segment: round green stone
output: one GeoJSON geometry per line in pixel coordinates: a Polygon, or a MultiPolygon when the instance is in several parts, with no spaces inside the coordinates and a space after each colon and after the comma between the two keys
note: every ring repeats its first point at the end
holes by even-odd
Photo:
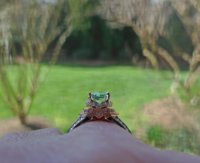
{"type": "Polygon", "coordinates": [[[100,104],[108,100],[109,97],[108,92],[95,92],[91,93],[91,99],[99,104],[100,104]]]}

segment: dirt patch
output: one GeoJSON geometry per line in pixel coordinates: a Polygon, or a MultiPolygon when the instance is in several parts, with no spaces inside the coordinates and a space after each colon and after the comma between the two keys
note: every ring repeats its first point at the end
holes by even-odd
{"type": "Polygon", "coordinates": [[[44,118],[40,117],[29,117],[28,120],[27,126],[21,125],[21,124],[17,118],[15,118],[3,120],[0,121],[0,137],[1,137],[7,134],[17,132],[25,132],[38,129],[53,127],[53,124],[48,120],[44,118]]]}
{"type": "Polygon", "coordinates": [[[177,98],[173,97],[169,97],[164,99],[154,101],[144,106],[144,115],[148,117],[150,121],[150,124],[154,125],[158,124],[165,128],[166,129],[175,129],[183,127],[185,128],[199,130],[200,127],[197,120],[199,118],[196,116],[200,114],[199,111],[195,110],[192,110],[192,111],[177,98]]]}

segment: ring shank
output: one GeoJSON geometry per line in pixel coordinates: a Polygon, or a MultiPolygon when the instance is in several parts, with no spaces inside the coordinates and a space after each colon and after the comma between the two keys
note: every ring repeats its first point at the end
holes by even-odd
{"type": "Polygon", "coordinates": [[[82,124],[87,122],[96,121],[101,121],[113,123],[117,124],[119,126],[127,131],[131,134],[132,134],[132,133],[125,123],[117,116],[115,117],[110,117],[106,119],[102,118],[103,119],[91,119],[87,117],[87,116],[83,118],[83,117],[80,116],[77,120],[68,131],[69,132],[70,132],[81,125],[82,124]]]}

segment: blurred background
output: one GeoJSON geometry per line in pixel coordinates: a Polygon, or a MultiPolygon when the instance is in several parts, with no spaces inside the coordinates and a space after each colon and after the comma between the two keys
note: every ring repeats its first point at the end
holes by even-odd
{"type": "Polygon", "coordinates": [[[120,118],[128,125],[136,137],[153,146],[163,149],[171,149],[200,155],[200,43],[200,0],[114,0],[75,0],[0,0],[0,137],[12,132],[29,131],[49,127],[56,127],[65,132],[78,117],[85,105],[89,92],[100,91],[110,91],[114,109],[120,114],[120,118]]]}

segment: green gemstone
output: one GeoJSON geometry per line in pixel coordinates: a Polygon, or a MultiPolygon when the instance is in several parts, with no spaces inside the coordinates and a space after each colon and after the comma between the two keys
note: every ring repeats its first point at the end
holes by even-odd
{"type": "Polygon", "coordinates": [[[99,104],[100,104],[108,100],[109,97],[108,92],[95,92],[91,93],[91,99],[99,104]]]}

